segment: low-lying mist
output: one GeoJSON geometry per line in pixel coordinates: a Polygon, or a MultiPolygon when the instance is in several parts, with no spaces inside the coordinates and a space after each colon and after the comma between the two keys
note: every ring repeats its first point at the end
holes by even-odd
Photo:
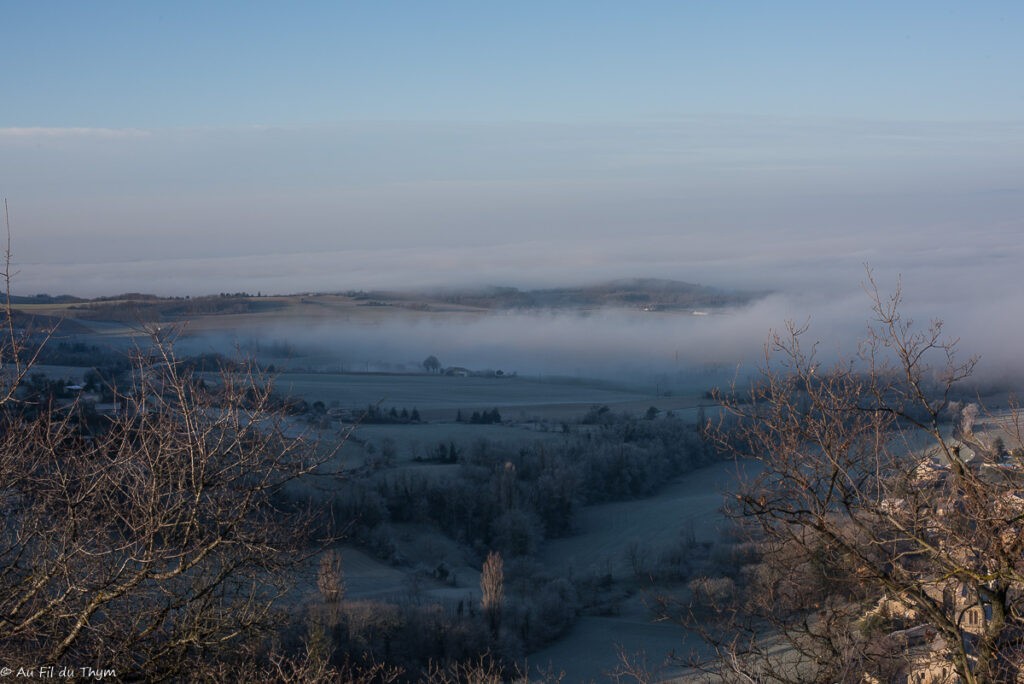
{"type": "MultiPolygon", "coordinates": [[[[325,371],[418,371],[424,358],[434,354],[444,366],[515,373],[521,376],[569,376],[605,379],[639,387],[672,390],[675,385],[717,385],[751,375],[765,362],[765,347],[773,331],[784,332],[788,322],[810,326],[804,340],[808,350],[816,342],[815,356],[825,364],[854,359],[872,324],[871,297],[858,283],[854,291],[842,294],[814,292],[770,294],[744,306],[695,314],[617,309],[522,312],[517,311],[418,317],[400,311],[372,322],[356,320],[290,322],[236,330],[226,334],[198,336],[189,341],[190,347],[223,350],[235,346],[269,357],[286,351],[285,366],[325,371]]],[[[987,299],[966,302],[945,291],[935,298],[921,297],[920,288],[905,286],[903,312],[916,328],[925,329],[934,319],[945,318],[944,339],[957,339],[960,357],[980,356],[976,380],[1005,387],[1022,379],[1016,344],[1022,324],[1012,313],[1020,310],[1020,300],[1013,290],[993,291],[987,299]]],[[[896,287],[897,280],[879,282],[881,297],[888,297],[896,287]]]]}
{"type": "MultiPolygon", "coordinates": [[[[1024,262],[1023,189],[954,187],[953,182],[930,190],[821,195],[787,203],[775,197],[749,197],[707,206],[684,197],[672,203],[675,219],[659,223],[643,220],[645,208],[631,222],[625,212],[604,219],[601,230],[589,230],[591,217],[545,233],[539,223],[525,233],[511,225],[499,235],[430,244],[367,244],[347,249],[103,263],[15,263],[15,293],[68,293],[85,296],[130,291],[177,295],[240,291],[274,293],[506,286],[528,288],[583,285],[630,277],[667,278],[733,291],[774,292],[748,306],[704,316],[632,311],[504,313],[468,318],[447,317],[430,323],[396,315],[377,324],[307,322],[239,331],[220,341],[206,340],[198,344],[222,346],[230,339],[282,340],[309,351],[323,368],[411,368],[433,353],[447,366],[501,369],[508,372],[635,378],[742,366],[744,373],[761,359],[770,330],[783,328],[787,320],[812,324],[807,339],[821,341],[817,351],[825,362],[854,356],[871,318],[871,302],[863,286],[869,264],[884,298],[903,282],[903,314],[925,328],[932,319],[945,319],[948,336],[959,339],[963,356],[980,355],[979,379],[1004,379],[1020,377],[1019,341],[1024,335],[1024,294],[1019,267],[1024,262]],[[639,231],[626,239],[628,225],[639,231]]],[[[653,199],[627,206],[661,206],[653,199]]],[[[244,239],[239,248],[258,244],[244,239]]]]}

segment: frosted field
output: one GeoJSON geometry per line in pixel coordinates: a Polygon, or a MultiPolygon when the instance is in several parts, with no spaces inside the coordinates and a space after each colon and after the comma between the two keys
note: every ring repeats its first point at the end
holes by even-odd
{"type": "Polygon", "coordinates": [[[697,542],[708,542],[718,538],[725,520],[721,512],[724,491],[735,486],[737,479],[737,463],[719,462],[686,474],[663,488],[654,496],[644,499],[614,502],[583,507],[576,518],[577,530],[572,536],[546,542],[539,553],[541,561],[555,572],[580,574],[595,571],[601,573],[610,572],[617,578],[631,577],[632,571],[625,552],[633,541],[649,551],[650,558],[656,559],[660,551],[667,548],[680,539],[682,533],[692,532],[697,542]]]}
{"type": "Polygon", "coordinates": [[[386,410],[393,406],[400,410],[417,408],[424,420],[454,421],[458,410],[467,421],[472,411],[498,408],[505,421],[570,420],[578,418],[592,405],[607,405],[613,409],[642,412],[652,405],[662,410],[695,411],[706,387],[693,387],[688,392],[656,397],[654,393],[602,382],[559,378],[508,377],[504,378],[438,376],[422,374],[363,374],[289,373],[277,375],[274,386],[281,394],[299,396],[310,402],[318,401],[347,408],[358,408],[377,403],[386,410]]]}
{"type": "MultiPolygon", "coordinates": [[[[578,533],[570,537],[546,542],[539,553],[541,562],[555,572],[565,573],[571,568],[576,575],[609,572],[623,580],[633,574],[625,552],[633,541],[649,551],[649,559],[655,561],[660,551],[678,541],[682,533],[692,531],[698,543],[717,539],[726,521],[720,511],[723,501],[723,492],[737,484],[737,464],[723,461],[686,474],[650,498],[583,507],[577,517],[578,533]]],[[[532,665],[543,667],[550,661],[566,672],[565,683],[608,681],[607,674],[617,666],[619,648],[634,656],[642,654],[650,670],[661,679],[679,675],[683,671],[677,663],[666,662],[670,654],[683,657],[704,645],[677,624],[656,620],[649,607],[650,598],[645,591],[639,591],[621,604],[618,614],[609,616],[587,615],[581,617],[566,636],[550,646],[529,656],[532,665]]]]}
{"type": "Polygon", "coordinates": [[[613,403],[642,399],[646,395],[625,390],[609,389],[589,384],[538,380],[514,377],[504,378],[461,377],[418,375],[283,373],[275,381],[280,392],[304,397],[309,401],[336,401],[345,406],[362,406],[379,402],[384,406],[417,407],[420,411],[434,409],[456,409],[469,406],[499,407],[531,406],[551,404],[583,405],[613,403]]]}

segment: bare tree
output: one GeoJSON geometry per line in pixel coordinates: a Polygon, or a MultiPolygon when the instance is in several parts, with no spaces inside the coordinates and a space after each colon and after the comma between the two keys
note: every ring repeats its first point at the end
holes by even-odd
{"type": "Polygon", "coordinates": [[[723,398],[733,420],[713,431],[723,447],[762,464],[758,474],[743,484],[732,511],[759,545],[762,561],[744,568],[745,599],[723,609],[724,620],[714,628],[701,627],[721,657],[702,666],[735,681],[889,681],[890,677],[926,674],[935,681],[1006,682],[1019,675],[1024,657],[1024,502],[1024,460],[999,461],[976,440],[969,443],[971,414],[958,432],[948,422],[950,405],[959,384],[972,373],[976,360],[958,361],[955,341],[945,338],[938,320],[920,331],[900,315],[901,291],[883,298],[869,274],[868,290],[876,319],[855,360],[825,368],[803,343],[807,328],[790,325],[767,346],[765,366],[748,396],[723,398]]]}
{"type": "Polygon", "coordinates": [[[492,633],[496,635],[500,624],[502,607],[504,600],[504,585],[503,562],[501,555],[495,551],[491,551],[486,558],[482,567],[481,578],[481,589],[482,593],[481,608],[489,623],[492,633]]]}
{"type": "Polygon", "coordinates": [[[330,604],[335,604],[343,598],[346,589],[341,555],[335,550],[328,550],[321,556],[317,578],[317,586],[325,601],[330,604]]]}
{"type": "MultiPolygon", "coordinates": [[[[273,608],[285,592],[309,542],[310,518],[297,512],[281,494],[288,483],[311,472],[328,458],[302,439],[287,436],[283,420],[274,409],[270,381],[253,370],[224,372],[207,387],[181,366],[168,342],[154,337],[152,352],[137,355],[132,388],[120,398],[123,409],[116,418],[89,416],[78,406],[31,407],[18,399],[19,369],[0,409],[0,581],[0,660],[6,663],[64,663],[116,670],[120,677],[154,680],[193,676],[232,656],[232,650],[277,624],[273,608]]],[[[17,357],[21,348],[18,336],[8,335],[6,353],[17,357]]]]}
{"type": "Polygon", "coordinates": [[[4,198],[4,212],[6,241],[3,252],[2,270],[0,276],[4,289],[2,320],[0,327],[0,406],[10,402],[34,365],[43,346],[52,334],[52,330],[39,331],[43,341],[32,346],[27,343],[30,331],[18,326],[12,305],[11,292],[12,280],[14,275],[12,271],[11,228],[8,201],[4,198]]]}

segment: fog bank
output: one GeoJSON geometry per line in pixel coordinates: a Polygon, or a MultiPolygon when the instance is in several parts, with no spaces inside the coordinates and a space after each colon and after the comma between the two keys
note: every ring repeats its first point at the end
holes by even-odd
{"type": "Polygon", "coordinates": [[[512,322],[502,318],[436,329],[324,332],[349,345],[385,350],[395,337],[412,340],[392,353],[395,363],[450,348],[467,358],[460,365],[507,365],[516,348],[532,351],[522,367],[607,367],[633,357],[637,365],[675,363],[677,349],[695,363],[730,363],[756,356],[770,328],[809,317],[824,349],[850,354],[864,331],[870,305],[861,288],[867,262],[886,292],[902,277],[908,314],[922,321],[941,316],[968,353],[979,353],[989,373],[1015,367],[1024,296],[1018,270],[1024,261],[1024,130],[1018,122],[873,121],[812,118],[701,116],[662,121],[546,123],[367,122],[317,126],[184,129],[0,129],[4,193],[11,198],[15,292],[96,296],[131,291],[190,296],[222,292],[276,293],[496,285],[524,288],[578,285],[632,277],[668,278],[722,288],[773,292],[775,296],[749,308],[698,321],[566,317],[512,322]]]}

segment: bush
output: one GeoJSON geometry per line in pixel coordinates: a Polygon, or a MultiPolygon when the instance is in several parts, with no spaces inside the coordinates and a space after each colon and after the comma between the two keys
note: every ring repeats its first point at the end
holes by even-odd
{"type": "Polygon", "coordinates": [[[687,586],[691,593],[691,608],[695,613],[710,615],[721,613],[733,600],[736,594],[736,586],[733,580],[727,577],[702,577],[690,581],[687,586]]]}

